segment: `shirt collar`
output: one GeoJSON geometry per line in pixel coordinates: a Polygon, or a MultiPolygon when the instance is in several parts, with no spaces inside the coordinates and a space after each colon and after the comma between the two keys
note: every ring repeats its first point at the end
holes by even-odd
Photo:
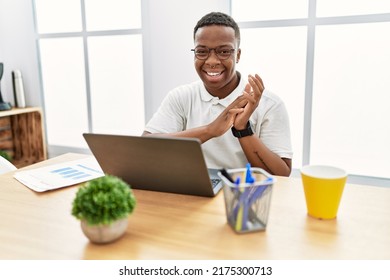
{"type": "Polygon", "coordinates": [[[209,102],[213,102],[218,103],[225,107],[226,107],[232,102],[239,96],[240,96],[245,88],[247,81],[239,74],[241,76],[240,79],[239,85],[226,97],[222,99],[220,99],[217,97],[212,96],[206,89],[202,83],[201,92],[201,97],[202,101],[209,102]]]}

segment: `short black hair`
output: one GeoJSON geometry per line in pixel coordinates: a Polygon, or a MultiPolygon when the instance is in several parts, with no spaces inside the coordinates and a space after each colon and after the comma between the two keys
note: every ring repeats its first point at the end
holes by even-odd
{"type": "Polygon", "coordinates": [[[234,29],[235,33],[235,37],[239,47],[240,43],[240,30],[237,24],[234,19],[230,16],[226,14],[219,12],[211,12],[202,17],[197,23],[194,29],[193,36],[195,40],[195,35],[199,28],[207,26],[216,25],[220,25],[230,27],[234,29]]]}

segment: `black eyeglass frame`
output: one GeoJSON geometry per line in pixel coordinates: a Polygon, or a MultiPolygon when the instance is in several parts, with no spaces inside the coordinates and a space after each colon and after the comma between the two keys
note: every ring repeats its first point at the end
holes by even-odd
{"type": "Polygon", "coordinates": [[[217,55],[218,59],[222,60],[226,60],[230,58],[231,56],[236,50],[235,48],[229,48],[225,46],[220,46],[216,48],[201,47],[197,47],[193,49],[190,50],[194,52],[194,55],[197,59],[202,60],[207,60],[210,56],[212,50],[214,50],[215,54],[217,55]],[[207,57],[203,58],[199,58],[197,53],[196,52],[197,49],[200,49],[198,48],[208,50],[207,55],[207,57]],[[221,54],[217,51],[220,50],[229,51],[229,55],[226,57],[222,56],[221,58],[220,56],[221,54]]]}

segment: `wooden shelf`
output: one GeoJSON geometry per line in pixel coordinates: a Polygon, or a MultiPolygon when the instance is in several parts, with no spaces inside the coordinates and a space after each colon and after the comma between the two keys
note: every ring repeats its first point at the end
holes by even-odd
{"type": "Polygon", "coordinates": [[[30,107],[26,108],[17,108],[5,111],[0,111],[0,150],[6,151],[12,156],[14,165],[19,168],[47,159],[45,140],[45,136],[43,126],[43,115],[41,109],[37,107],[30,107]]]}

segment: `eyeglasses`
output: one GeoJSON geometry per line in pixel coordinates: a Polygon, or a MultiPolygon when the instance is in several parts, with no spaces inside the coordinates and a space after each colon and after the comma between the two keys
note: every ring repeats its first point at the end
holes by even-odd
{"type": "Polygon", "coordinates": [[[224,60],[228,59],[234,52],[236,50],[225,46],[221,46],[221,47],[214,48],[202,47],[196,47],[195,49],[191,49],[191,51],[193,51],[196,58],[200,60],[205,60],[209,57],[212,50],[214,50],[217,56],[220,60],[224,60]]]}

